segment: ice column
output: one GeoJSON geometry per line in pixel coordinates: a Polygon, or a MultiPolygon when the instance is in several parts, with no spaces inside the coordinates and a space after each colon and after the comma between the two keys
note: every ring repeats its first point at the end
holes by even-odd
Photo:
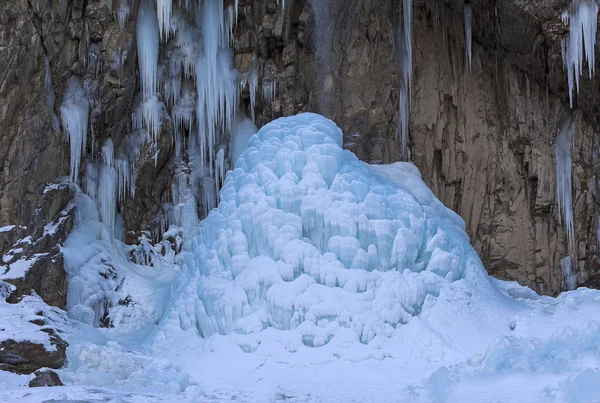
{"type": "Polygon", "coordinates": [[[88,124],[89,102],[78,80],[73,76],[68,83],[63,102],[60,108],[63,126],[68,136],[70,144],[70,181],[77,184],[79,167],[82,155],[85,151],[86,147],[87,132],[88,124]]]}
{"type": "Polygon", "coordinates": [[[555,143],[556,188],[558,206],[561,220],[565,228],[567,234],[569,247],[571,251],[574,249],[574,229],[572,199],[572,180],[571,176],[572,154],[573,137],[572,126],[572,119],[569,118],[562,123],[557,137],[555,143]]]}

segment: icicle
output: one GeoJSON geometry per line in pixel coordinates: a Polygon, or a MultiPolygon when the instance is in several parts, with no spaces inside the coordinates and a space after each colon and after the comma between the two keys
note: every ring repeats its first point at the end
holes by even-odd
{"type": "Polygon", "coordinates": [[[583,56],[585,55],[588,66],[590,80],[595,72],[595,45],[597,29],[598,4],[594,1],[584,0],[575,2],[573,14],[566,11],[562,14],[562,20],[564,24],[569,24],[569,35],[563,39],[561,44],[563,63],[564,67],[567,71],[571,107],[573,107],[573,94],[576,89],[579,93],[579,83],[580,77],[583,73],[583,56]]]}
{"type": "Polygon", "coordinates": [[[160,33],[160,37],[165,43],[168,39],[171,25],[172,3],[172,0],[157,0],[157,6],[158,24],[160,33]]]}
{"type": "Polygon", "coordinates": [[[126,160],[122,159],[116,159],[115,164],[117,175],[118,199],[123,204],[128,196],[133,198],[135,195],[135,191],[136,173],[132,163],[126,160]]]}
{"type": "Polygon", "coordinates": [[[137,44],[140,74],[142,91],[144,100],[149,98],[158,90],[158,62],[159,40],[159,32],[158,23],[155,11],[149,0],[142,0],[138,11],[137,30],[137,44]]]}
{"type": "Polygon", "coordinates": [[[563,278],[562,282],[562,286],[563,290],[569,291],[571,290],[575,290],[577,285],[576,276],[572,272],[572,264],[571,257],[567,256],[560,261],[561,270],[563,278]]]}
{"type": "Polygon", "coordinates": [[[464,8],[465,33],[466,53],[469,68],[469,72],[471,70],[472,60],[472,8],[469,3],[465,3],[464,8]]]}
{"type": "Polygon", "coordinates": [[[568,240],[569,250],[573,251],[575,243],[574,238],[573,208],[572,205],[572,181],[571,174],[573,137],[572,126],[572,119],[570,118],[562,123],[555,141],[555,147],[556,183],[557,201],[560,214],[560,218],[566,230],[568,240]]]}
{"type": "Polygon", "coordinates": [[[262,96],[265,103],[270,105],[276,97],[277,83],[277,79],[275,78],[271,81],[263,81],[262,92],[262,96]]]}
{"type": "Polygon", "coordinates": [[[158,137],[161,128],[162,114],[164,110],[164,104],[158,100],[158,96],[154,95],[140,105],[137,111],[135,119],[134,126],[140,126],[139,122],[143,122],[143,126],[151,137],[152,142],[155,148],[157,147],[158,137]]]}
{"type": "Polygon", "coordinates": [[[130,12],[130,8],[126,4],[122,4],[119,10],[118,10],[114,13],[114,17],[115,19],[118,23],[121,31],[123,31],[125,27],[125,25],[129,17],[130,12]]]}
{"type": "Polygon", "coordinates": [[[72,77],[68,83],[63,102],[60,108],[61,112],[61,118],[63,122],[63,126],[69,138],[70,146],[70,181],[77,184],[79,167],[82,154],[85,153],[86,147],[87,133],[89,114],[89,102],[85,94],[83,89],[76,78],[72,77]]]}
{"type": "Polygon", "coordinates": [[[108,138],[102,147],[103,163],[108,166],[113,166],[114,154],[114,146],[111,138],[108,138]]]}

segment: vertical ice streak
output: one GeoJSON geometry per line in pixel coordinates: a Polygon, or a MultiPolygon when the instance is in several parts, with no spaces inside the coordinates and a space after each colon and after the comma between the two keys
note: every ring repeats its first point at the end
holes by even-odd
{"type": "Polygon", "coordinates": [[[472,8],[469,3],[465,3],[464,8],[465,35],[466,51],[467,60],[469,68],[469,72],[471,70],[472,60],[472,8]]]}
{"type": "Polygon", "coordinates": [[[575,245],[574,236],[573,210],[572,201],[572,179],[571,175],[573,135],[572,126],[572,119],[570,118],[562,123],[557,136],[554,147],[555,153],[556,185],[557,201],[561,220],[566,230],[568,240],[569,250],[572,251],[575,245]]]}
{"type": "Polygon", "coordinates": [[[114,167],[103,164],[100,169],[100,174],[98,182],[98,186],[97,201],[101,220],[111,231],[111,235],[115,225],[116,207],[116,192],[117,188],[116,173],[114,167]]]}
{"type": "Polygon", "coordinates": [[[89,112],[89,102],[82,87],[76,78],[72,77],[68,83],[63,102],[60,108],[62,122],[70,143],[70,181],[77,184],[79,167],[82,155],[85,151],[86,147],[89,112]]]}
{"type": "Polygon", "coordinates": [[[402,143],[402,154],[405,161],[408,157],[408,142],[410,111],[410,101],[412,85],[412,0],[403,0],[403,8],[402,12],[403,16],[401,26],[397,31],[397,52],[400,74],[399,99],[399,112],[397,133],[400,134],[402,143]]]}
{"type": "Polygon", "coordinates": [[[563,290],[568,291],[575,290],[577,285],[576,276],[572,272],[572,264],[571,257],[567,256],[560,261],[561,273],[563,278],[562,282],[562,286],[563,290]]]}
{"type": "Polygon", "coordinates": [[[562,15],[563,24],[569,24],[569,33],[567,37],[563,39],[561,44],[563,61],[564,67],[567,71],[570,100],[571,107],[573,107],[573,95],[574,91],[579,91],[579,86],[580,78],[583,73],[584,54],[588,67],[590,80],[595,72],[595,47],[597,28],[598,5],[596,1],[584,0],[575,0],[572,13],[565,11],[562,15]]]}
{"type": "Polygon", "coordinates": [[[139,7],[137,23],[137,43],[139,66],[143,99],[146,100],[152,96],[158,89],[158,69],[159,37],[159,30],[157,18],[155,10],[149,0],[142,0],[139,7]]]}

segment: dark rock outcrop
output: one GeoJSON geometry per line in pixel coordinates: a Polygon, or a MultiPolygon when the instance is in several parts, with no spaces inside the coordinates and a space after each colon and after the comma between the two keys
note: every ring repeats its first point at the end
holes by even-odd
{"type": "Polygon", "coordinates": [[[68,344],[63,340],[51,329],[43,329],[49,333],[50,342],[55,348],[55,350],[49,350],[42,344],[25,341],[5,340],[0,342],[0,370],[24,374],[30,374],[41,368],[46,368],[59,369],[64,365],[66,358],[66,349],[68,344]]]}
{"type": "Polygon", "coordinates": [[[63,386],[63,384],[59,377],[57,373],[51,370],[41,370],[35,372],[35,377],[29,382],[28,387],[44,387],[63,386]]]}

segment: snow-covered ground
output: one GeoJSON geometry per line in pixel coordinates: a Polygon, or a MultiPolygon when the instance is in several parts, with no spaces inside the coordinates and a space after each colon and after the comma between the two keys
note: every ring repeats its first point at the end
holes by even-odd
{"type": "MultiPolygon", "coordinates": [[[[468,240],[462,219],[441,204],[422,181],[415,167],[406,163],[375,167],[365,164],[341,147],[342,134],[333,122],[309,113],[270,122],[249,140],[249,145],[225,180],[218,205],[200,225],[187,229],[171,227],[158,247],[146,243],[132,251],[113,237],[100,219],[91,198],[78,194],[78,225],[63,247],[69,276],[69,325],[63,325],[61,336],[69,342],[67,367],[59,371],[64,387],[29,389],[26,385],[30,377],[0,372],[0,401],[28,402],[77,400],[127,402],[273,402],[600,402],[600,291],[581,289],[561,294],[558,298],[540,297],[528,288],[489,277],[468,240]],[[98,328],[107,300],[113,328],[98,328]],[[182,247],[181,253],[172,252],[172,243],[182,247]]],[[[0,315],[0,329],[7,320],[17,329],[15,316],[0,315]]],[[[0,301],[0,314],[9,306],[0,301]]]]}

